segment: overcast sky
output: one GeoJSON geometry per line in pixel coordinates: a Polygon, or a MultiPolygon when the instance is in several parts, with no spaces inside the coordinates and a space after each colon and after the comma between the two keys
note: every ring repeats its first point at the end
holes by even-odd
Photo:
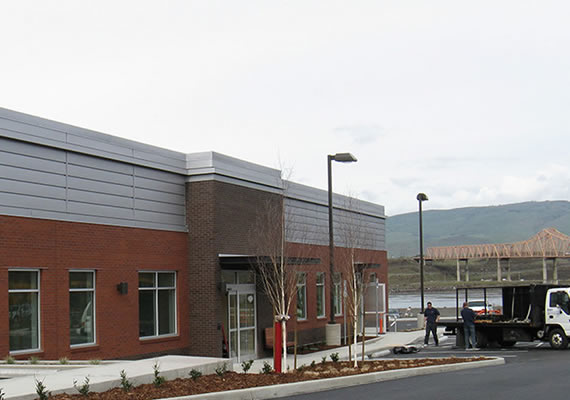
{"type": "Polygon", "coordinates": [[[569,200],[570,193],[570,0],[510,1],[301,0],[277,1],[214,0],[54,1],[0,0],[0,106],[11,109],[187,153],[211,150],[267,166],[292,168],[294,181],[326,189],[326,154],[353,152],[359,162],[333,165],[334,191],[385,205],[388,216],[417,210],[416,193],[425,192],[430,198],[424,210],[542,200],[569,200]]]}

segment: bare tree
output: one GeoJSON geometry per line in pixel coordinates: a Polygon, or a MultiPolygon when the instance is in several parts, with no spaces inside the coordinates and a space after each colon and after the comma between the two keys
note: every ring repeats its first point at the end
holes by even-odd
{"type": "Polygon", "coordinates": [[[310,246],[294,244],[291,240],[304,243],[299,237],[306,236],[302,234],[303,228],[294,223],[291,216],[287,212],[285,190],[282,194],[276,195],[265,203],[264,208],[259,210],[251,237],[256,251],[256,263],[254,267],[259,277],[264,291],[272,306],[276,322],[280,322],[281,326],[283,355],[282,360],[282,372],[287,370],[287,333],[286,326],[289,319],[290,307],[297,290],[297,277],[298,267],[310,254],[310,246]]]}
{"type": "MultiPolygon", "coordinates": [[[[354,355],[354,367],[358,367],[356,353],[356,341],[358,334],[358,322],[361,315],[362,302],[365,295],[366,285],[369,276],[368,271],[362,263],[357,259],[358,249],[363,247],[366,234],[361,220],[354,204],[355,200],[349,197],[346,208],[348,211],[343,214],[339,224],[339,232],[342,242],[342,248],[337,250],[338,256],[336,256],[338,269],[342,274],[343,279],[346,281],[346,309],[347,317],[351,331],[352,342],[348,342],[350,362],[352,359],[354,355]],[[354,350],[350,351],[353,345],[354,350]]],[[[363,344],[365,339],[364,320],[363,315],[363,323],[362,336],[363,344]]],[[[364,344],[361,352],[364,357],[364,344]]]]}

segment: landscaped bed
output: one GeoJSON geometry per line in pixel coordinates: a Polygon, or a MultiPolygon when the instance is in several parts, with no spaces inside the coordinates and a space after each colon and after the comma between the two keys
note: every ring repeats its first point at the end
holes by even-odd
{"type": "MultiPolygon", "coordinates": [[[[462,358],[453,357],[449,358],[398,359],[366,361],[361,368],[353,368],[350,362],[334,362],[314,363],[308,366],[304,366],[295,371],[283,374],[267,373],[256,374],[228,372],[196,377],[167,381],[159,385],[147,384],[138,386],[126,391],[119,387],[102,393],[91,393],[87,396],[79,394],[58,394],[49,398],[58,400],[84,398],[106,400],[110,399],[117,400],[127,399],[134,400],[146,400],[240,389],[328,378],[391,370],[400,369],[488,360],[486,357],[476,357],[462,358]]],[[[79,388],[82,383],[78,383],[79,388]]]]}

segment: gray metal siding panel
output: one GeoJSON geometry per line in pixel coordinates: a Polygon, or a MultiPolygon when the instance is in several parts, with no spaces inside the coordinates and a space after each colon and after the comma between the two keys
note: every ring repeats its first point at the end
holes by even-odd
{"type": "Polygon", "coordinates": [[[75,177],[87,179],[104,182],[108,182],[123,185],[132,186],[133,182],[133,178],[132,175],[129,175],[107,171],[74,165],[68,165],[68,173],[70,177],[75,177]]]}
{"type": "Polygon", "coordinates": [[[185,191],[185,186],[183,185],[160,181],[139,177],[135,177],[135,186],[137,187],[154,190],[158,192],[164,192],[176,194],[180,195],[184,195],[185,191]]]}
{"type": "Polygon", "coordinates": [[[160,213],[164,213],[175,214],[183,217],[185,214],[185,207],[181,205],[178,205],[160,202],[150,201],[146,200],[136,199],[135,202],[135,209],[140,210],[152,211],[160,213]]]}
{"type": "Polygon", "coordinates": [[[7,215],[42,217],[81,222],[90,222],[181,231],[185,231],[185,176],[124,163],[17,141],[1,138],[0,157],[0,211],[7,215]]]}
{"type": "Polygon", "coordinates": [[[141,199],[173,204],[182,205],[185,203],[185,196],[181,194],[175,194],[163,192],[159,192],[147,189],[135,188],[135,196],[137,199],[141,199]]]}
{"type": "Polygon", "coordinates": [[[107,217],[125,219],[133,219],[133,208],[121,208],[114,206],[107,206],[96,204],[91,204],[69,201],[67,211],[72,214],[94,216],[107,217]]]}
{"type": "Polygon", "coordinates": [[[70,177],[68,179],[68,185],[69,189],[74,189],[92,192],[97,193],[103,193],[132,197],[133,195],[133,185],[122,185],[99,181],[94,181],[89,179],[70,177]]]}
{"type": "Polygon", "coordinates": [[[186,154],[164,149],[65,124],[44,119],[0,108],[0,136],[27,142],[44,145],[60,149],[123,162],[130,164],[159,169],[179,174],[186,174],[186,154]]]}
{"type": "Polygon", "coordinates": [[[54,186],[65,187],[66,183],[65,175],[61,175],[50,173],[25,169],[18,167],[13,167],[2,165],[0,165],[0,176],[8,179],[25,182],[35,183],[54,186]]]}
{"type": "Polygon", "coordinates": [[[20,194],[4,193],[0,193],[0,204],[8,207],[32,209],[65,212],[66,206],[65,200],[52,199],[43,197],[29,196],[20,194]]]}
{"type": "Polygon", "coordinates": [[[82,154],[69,152],[67,162],[72,165],[74,165],[102,170],[131,175],[133,174],[133,166],[128,164],[122,163],[116,161],[100,158],[90,156],[82,154]]]}
{"type": "MultiPolygon", "coordinates": [[[[385,250],[385,219],[364,214],[335,208],[333,212],[335,246],[352,247],[385,250]],[[352,232],[356,232],[355,239],[351,238],[352,232]]],[[[328,207],[298,200],[286,199],[287,222],[289,226],[287,230],[287,237],[288,241],[322,245],[328,245],[328,207]]]]}
{"type": "Polygon", "coordinates": [[[29,196],[42,197],[57,199],[65,199],[65,188],[61,187],[38,184],[27,182],[16,181],[2,178],[0,178],[0,192],[25,195],[29,196]]]}
{"type": "Polygon", "coordinates": [[[70,189],[68,192],[68,200],[78,202],[96,205],[102,205],[121,208],[133,208],[133,198],[106,194],[97,193],[93,192],[70,189]]]}

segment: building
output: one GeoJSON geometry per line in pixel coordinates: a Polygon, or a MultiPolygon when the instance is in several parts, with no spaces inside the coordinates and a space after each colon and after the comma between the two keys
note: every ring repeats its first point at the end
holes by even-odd
{"type": "MultiPolygon", "coordinates": [[[[230,353],[233,357],[255,356],[264,353],[263,329],[272,326],[272,311],[252,272],[251,259],[262,255],[251,233],[259,230],[259,215],[272,203],[281,204],[294,228],[287,232],[288,246],[306,261],[300,262],[294,308],[299,318],[293,318],[289,326],[296,326],[301,343],[323,341],[329,300],[327,192],[280,179],[280,171],[212,152],[187,154],[171,151],[0,108],[0,317],[0,356],[83,359],[136,358],[163,353],[220,356],[230,353]]],[[[358,226],[362,236],[357,247],[357,262],[369,267],[370,278],[383,307],[386,302],[387,264],[385,245],[384,207],[335,195],[335,220],[346,226],[358,226]]],[[[343,322],[342,295],[335,296],[337,321],[343,322]]],[[[338,251],[343,252],[343,236],[336,232],[338,251]]],[[[342,293],[340,281],[335,284],[335,292],[342,293]]]]}

